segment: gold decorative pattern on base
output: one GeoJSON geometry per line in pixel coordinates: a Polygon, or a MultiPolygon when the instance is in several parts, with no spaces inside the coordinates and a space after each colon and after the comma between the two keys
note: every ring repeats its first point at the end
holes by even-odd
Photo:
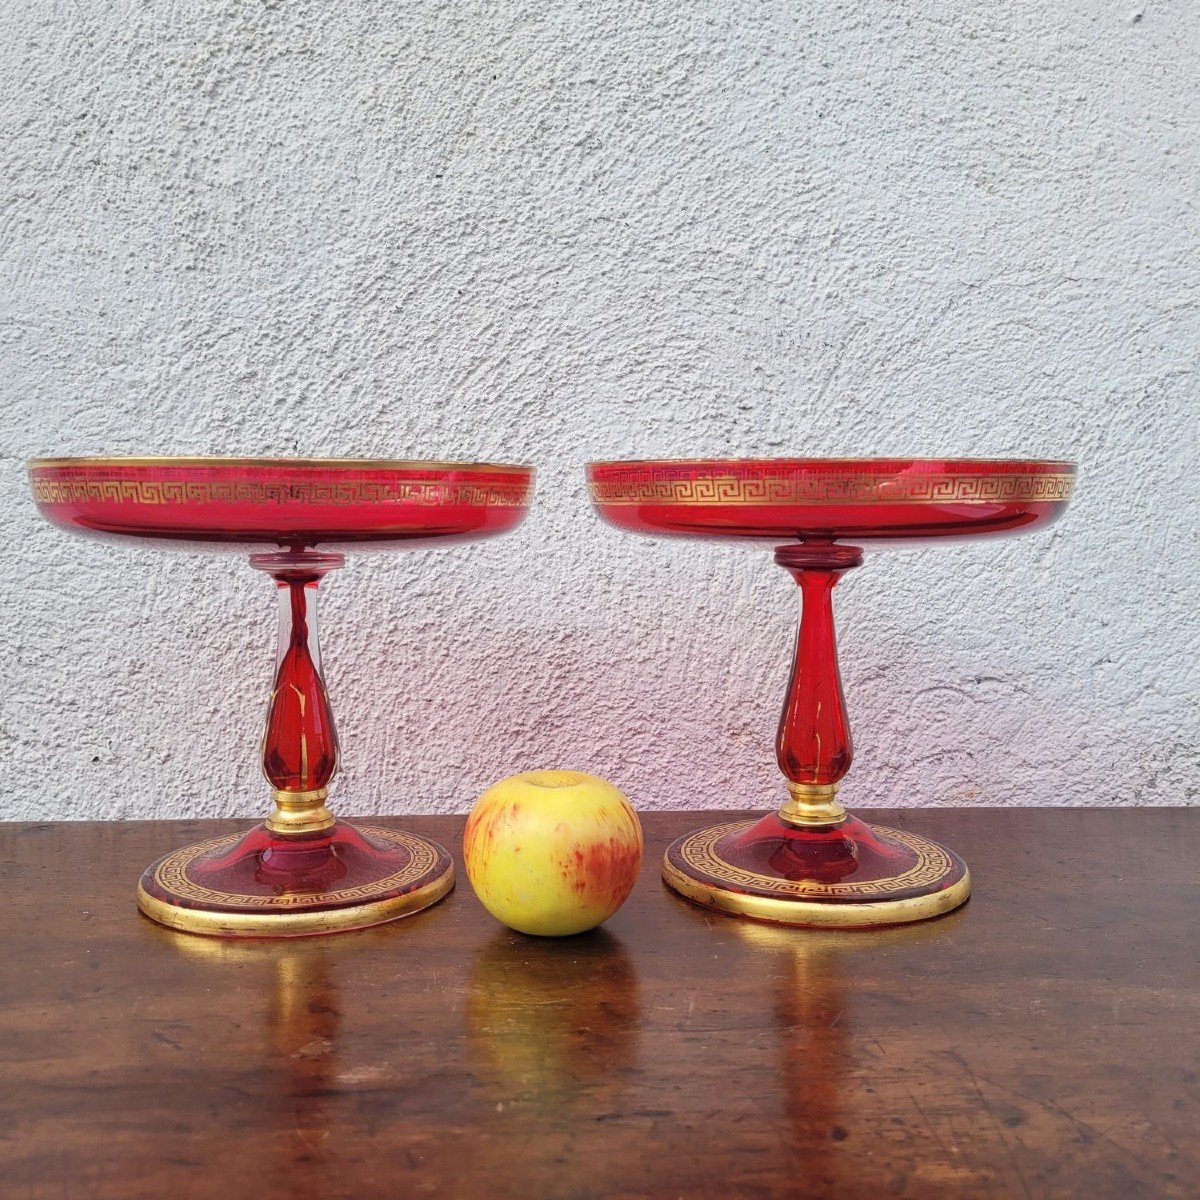
{"type": "Polygon", "coordinates": [[[917,856],[915,864],[892,878],[866,882],[832,884],[809,880],[791,881],[733,866],[718,856],[714,848],[722,838],[753,826],[756,821],[741,821],[700,829],[669,848],[662,865],[663,881],[686,898],[724,912],[782,924],[816,927],[861,927],[907,923],[937,916],[956,908],[968,899],[971,888],[969,872],[942,889],[937,886],[956,871],[953,857],[937,843],[907,832],[872,825],[872,831],[882,840],[907,848],[917,856]],[[683,869],[670,860],[672,849],[680,857],[683,869]],[[927,889],[918,895],[904,895],[916,888],[927,889]]]}
{"type": "Polygon", "coordinates": [[[792,881],[762,874],[733,866],[717,855],[715,848],[720,839],[752,827],[757,822],[748,820],[708,827],[689,835],[679,848],[679,855],[686,865],[734,885],[797,898],[848,899],[882,899],[915,887],[933,885],[953,870],[953,861],[947,851],[936,843],[906,832],[872,825],[871,830],[882,840],[913,851],[917,860],[912,867],[898,875],[878,881],[833,884],[810,880],[792,881]]]}
{"type": "Polygon", "coordinates": [[[137,895],[140,912],[160,924],[181,931],[212,936],[253,937],[303,936],[371,926],[414,913],[434,904],[455,887],[453,864],[447,860],[443,871],[432,876],[443,853],[435,845],[404,831],[358,826],[358,831],[408,850],[411,858],[404,868],[390,876],[352,888],[315,894],[252,895],[221,892],[196,884],[187,874],[187,867],[201,855],[234,846],[245,834],[231,834],[183,847],[164,857],[153,869],[153,883],[173,900],[150,894],[140,882],[137,895]],[[401,894],[377,899],[381,894],[411,885],[426,877],[427,881],[401,894]]]}

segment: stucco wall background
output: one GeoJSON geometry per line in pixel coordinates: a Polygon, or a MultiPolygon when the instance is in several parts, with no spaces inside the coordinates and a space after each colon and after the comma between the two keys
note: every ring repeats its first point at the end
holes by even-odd
{"type": "Polygon", "coordinates": [[[536,766],[573,766],[610,776],[642,807],[742,807],[779,798],[772,746],[799,601],[768,553],[633,539],[601,526],[588,511],[581,464],[591,456],[891,453],[1070,456],[1082,464],[1076,503],[1060,525],[1026,539],[880,554],[839,587],[837,618],[858,760],[842,794],[850,804],[1163,804],[1197,798],[1197,429],[1200,8],[1190,4],[1080,1],[871,3],[441,3],[141,3],[6,4],[0,14],[3,145],[0,209],[0,386],[2,390],[0,815],[11,819],[261,814],[268,800],[255,757],[273,660],[274,598],[268,582],[235,557],[176,554],[76,540],[39,521],[28,499],[22,460],[36,453],[248,453],[531,460],[541,471],[535,510],[518,534],[471,548],[355,558],[322,589],[323,649],[345,754],[333,797],[342,812],[461,811],[495,777],[536,766]]]}

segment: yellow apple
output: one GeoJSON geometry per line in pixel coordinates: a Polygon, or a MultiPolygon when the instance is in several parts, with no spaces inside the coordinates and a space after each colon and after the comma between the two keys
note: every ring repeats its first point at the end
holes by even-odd
{"type": "Polygon", "coordinates": [[[636,812],[620,790],[601,778],[575,771],[533,771],[505,778],[485,791],[472,809],[463,838],[466,872],[479,899],[494,917],[520,932],[545,936],[567,936],[594,928],[613,915],[631,892],[640,868],[643,850],[642,832],[636,812]]]}

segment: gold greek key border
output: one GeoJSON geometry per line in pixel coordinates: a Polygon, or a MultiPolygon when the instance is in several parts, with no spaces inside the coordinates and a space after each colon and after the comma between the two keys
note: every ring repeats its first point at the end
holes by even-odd
{"type": "Polygon", "coordinates": [[[752,820],[729,823],[701,829],[687,837],[677,851],[680,861],[688,867],[723,885],[751,889],[757,892],[795,899],[837,900],[842,899],[867,901],[886,898],[915,887],[935,885],[953,871],[954,863],[948,852],[936,843],[903,831],[872,825],[871,830],[884,841],[914,852],[917,861],[911,868],[892,878],[867,882],[830,884],[817,881],[789,881],[739,868],[720,857],[715,850],[716,843],[725,836],[751,828],[756,822],[752,820]]]}
{"type": "Polygon", "coordinates": [[[454,888],[453,865],[448,860],[444,871],[423,885],[393,898],[326,910],[240,912],[182,907],[152,897],[140,883],[137,894],[138,909],[150,920],[179,932],[214,938],[283,938],[306,937],[360,929],[412,915],[436,903],[454,888]]]}
{"type": "Polygon", "coordinates": [[[524,507],[529,501],[530,484],[524,481],[480,482],[464,480],[363,480],[272,483],[249,481],[183,480],[152,480],[89,476],[85,478],[47,479],[31,474],[31,488],[36,503],[49,505],[81,502],[156,505],[244,504],[343,507],[359,504],[407,504],[430,508],[463,505],[474,507],[524,507]]]}
{"type": "Polygon", "coordinates": [[[1064,503],[1070,498],[1076,478],[1073,472],[1040,474],[920,473],[909,475],[893,472],[852,475],[837,471],[821,472],[807,471],[791,476],[717,474],[678,479],[672,472],[653,473],[639,472],[636,479],[595,481],[589,484],[590,495],[596,505],[771,506],[794,506],[840,504],[989,504],[1015,502],[1064,503]]]}
{"type": "Polygon", "coordinates": [[[154,883],[175,900],[188,900],[208,907],[265,909],[286,911],[318,904],[323,909],[356,902],[378,899],[381,893],[412,885],[430,872],[438,862],[438,850],[429,842],[403,831],[357,826],[359,833],[377,837],[409,852],[410,860],[401,870],[388,877],[355,887],[330,892],[268,896],[221,892],[197,884],[187,873],[188,867],[200,856],[236,844],[244,834],[225,835],[181,848],[164,857],[154,870],[154,883]]]}
{"type": "Polygon", "coordinates": [[[703,907],[727,914],[780,925],[809,928],[870,929],[928,920],[945,914],[965,903],[971,895],[971,876],[966,870],[961,878],[943,889],[900,899],[830,902],[755,895],[730,890],[695,880],[664,859],[662,870],[663,881],[682,896],[703,907]]]}

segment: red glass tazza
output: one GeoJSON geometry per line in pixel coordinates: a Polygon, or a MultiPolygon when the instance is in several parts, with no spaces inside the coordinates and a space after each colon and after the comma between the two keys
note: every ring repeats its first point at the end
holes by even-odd
{"type": "Polygon", "coordinates": [[[453,864],[442,846],[399,830],[355,827],[335,818],[324,803],[339,760],[338,740],[321,667],[316,618],[316,588],[325,574],[344,565],[343,549],[397,548],[475,539],[510,531],[524,518],[531,499],[534,473],[530,467],[479,463],[362,460],[194,458],[70,458],[31,461],[28,469],[34,498],[43,515],[61,527],[101,537],[139,539],[251,552],[250,563],[273,578],[280,600],[278,655],[262,750],[263,771],[274,792],[275,809],[264,823],[243,836],[227,836],[174,851],[146,870],[138,888],[139,908],[154,921],[188,932],[222,936],[299,936],[367,926],[415,912],[437,901],[453,887],[453,864]]]}
{"type": "Polygon", "coordinates": [[[964,903],[970,893],[969,872],[956,853],[911,833],[871,827],[847,813],[835,797],[854,757],[837,656],[831,595],[842,574],[862,564],[864,549],[880,546],[1032,531],[1061,516],[1075,483],[1075,465],[1058,460],[929,458],[851,459],[780,459],[609,461],[588,465],[592,502],[606,522],[639,534],[731,539],[775,545],[775,561],[790,573],[802,592],[802,617],[775,753],[790,796],[778,811],[755,821],[732,822],[686,835],[668,848],[662,870],[667,883],[689,899],[724,911],[785,924],[849,927],[894,924],[936,916],[964,903]]]}

